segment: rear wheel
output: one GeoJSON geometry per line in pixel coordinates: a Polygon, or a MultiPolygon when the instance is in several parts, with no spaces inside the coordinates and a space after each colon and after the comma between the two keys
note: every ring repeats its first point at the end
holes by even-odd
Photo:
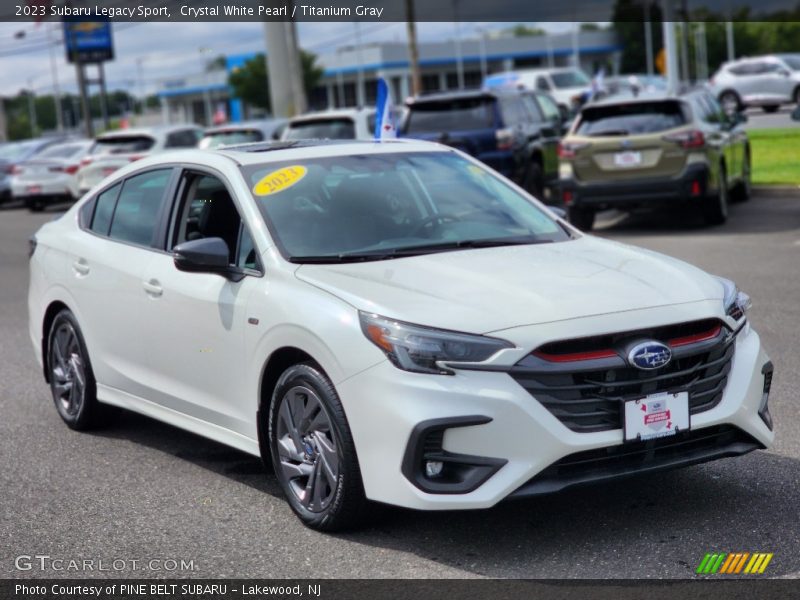
{"type": "Polygon", "coordinates": [[[540,163],[534,160],[531,161],[525,175],[523,185],[524,189],[530,194],[539,200],[543,200],[544,182],[543,171],[540,163]]]}
{"type": "Polygon", "coordinates": [[[728,193],[726,172],[724,166],[720,166],[717,189],[717,195],[707,198],[703,206],[703,214],[706,224],[711,225],[718,225],[722,224],[727,220],[728,214],[728,193]]]}
{"type": "Polygon", "coordinates": [[[53,322],[48,337],[48,365],[51,393],[58,412],[64,422],[71,428],[77,430],[85,430],[102,424],[113,412],[112,407],[101,406],[96,397],[96,382],[81,331],[74,316],[69,310],[65,309],[58,313],[53,322]]]}
{"type": "Polygon", "coordinates": [[[333,531],[353,528],[365,524],[371,505],[365,496],[354,444],[344,412],[333,384],[314,363],[303,363],[288,368],[278,380],[271,402],[269,414],[269,438],[272,460],[276,476],[293,511],[309,527],[325,531],[333,531]]]}
{"type": "Polygon", "coordinates": [[[580,230],[589,232],[592,228],[595,220],[595,210],[582,207],[570,207],[568,210],[568,218],[570,223],[580,230]]]}
{"type": "Polygon", "coordinates": [[[719,95],[719,101],[726,113],[729,114],[742,110],[743,106],[737,93],[732,90],[728,90],[719,95]]]}
{"type": "Polygon", "coordinates": [[[766,105],[761,107],[766,113],[774,113],[778,111],[780,107],[779,105],[766,105]]]}
{"type": "Polygon", "coordinates": [[[745,155],[742,171],[741,179],[733,191],[732,200],[739,202],[744,202],[750,199],[752,186],[751,179],[751,157],[748,150],[745,155]]]}

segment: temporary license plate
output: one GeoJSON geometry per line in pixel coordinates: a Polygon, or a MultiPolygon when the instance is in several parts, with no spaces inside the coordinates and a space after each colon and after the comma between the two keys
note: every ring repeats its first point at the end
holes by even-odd
{"type": "Polygon", "coordinates": [[[626,151],[614,154],[614,162],[616,166],[623,167],[639,166],[642,162],[642,157],[641,152],[626,151]]]}
{"type": "Polygon", "coordinates": [[[625,402],[624,407],[624,441],[641,441],[674,435],[680,431],[686,431],[690,428],[688,392],[668,393],[664,392],[625,402]]]}
{"type": "Polygon", "coordinates": [[[27,194],[32,195],[41,194],[42,190],[42,187],[38,185],[33,185],[31,186],[27,186],[26,189],[27,194]]]}

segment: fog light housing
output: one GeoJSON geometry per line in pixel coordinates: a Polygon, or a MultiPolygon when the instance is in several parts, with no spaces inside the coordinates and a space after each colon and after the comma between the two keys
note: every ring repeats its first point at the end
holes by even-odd
{"type": "Polygon", "coordinates": [[[429,461],[431,460],[425,462],[425,471],[426,477],[431,478],[438,478],[442,473],[444,465],[443,461],[429,461]]]}
{"type": "Polygon", "coordinates": [[[769,396],[774,368],[772,363],[768,361],[762,368],[762,373],[764,378],[762,391],[762,395],[759,407],[758,414],[770,430],[773,430],[773,422],[768,405],[769,396]]]}

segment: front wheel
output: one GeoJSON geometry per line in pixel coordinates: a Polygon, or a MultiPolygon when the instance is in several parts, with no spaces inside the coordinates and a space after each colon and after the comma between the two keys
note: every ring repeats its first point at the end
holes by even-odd
{"type": "Polygon", "coordinates": [[[588,232],[592,229],[595,219],[595,212],[594,210],[581,207],[572,207],[568,209],[568,219],[570,223],[580,230],[588,232]]]}
{"type": "Polygon", "coordinates": [[[370,505],[365,496],[354,444],[344,411],[333,384],[314,363],[303,363],[288,368],[279,379],[272,397],[269,414],[269,438],[272,461],[277,478],[292,509],[302,522],[313,529],[328,531],[350,529],[363,524],[370,505]]]}

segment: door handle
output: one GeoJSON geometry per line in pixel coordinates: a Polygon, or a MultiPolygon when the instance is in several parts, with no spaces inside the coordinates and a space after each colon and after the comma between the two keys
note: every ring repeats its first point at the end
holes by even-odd
{"type": "Polygon", "coordinates": [[[73,262],[73,269],[78,276],[85,276],[89,274],[90,268],[85,259],[81,258],[73,262]]]}
{"type": "Polygon", "coordinates": [[[149,296],[154,297],[160,297],[163,293],[163,289],[157,280],[153,279],[149,281],[144,281],[142,284],[145,291],[149,296]]]}

